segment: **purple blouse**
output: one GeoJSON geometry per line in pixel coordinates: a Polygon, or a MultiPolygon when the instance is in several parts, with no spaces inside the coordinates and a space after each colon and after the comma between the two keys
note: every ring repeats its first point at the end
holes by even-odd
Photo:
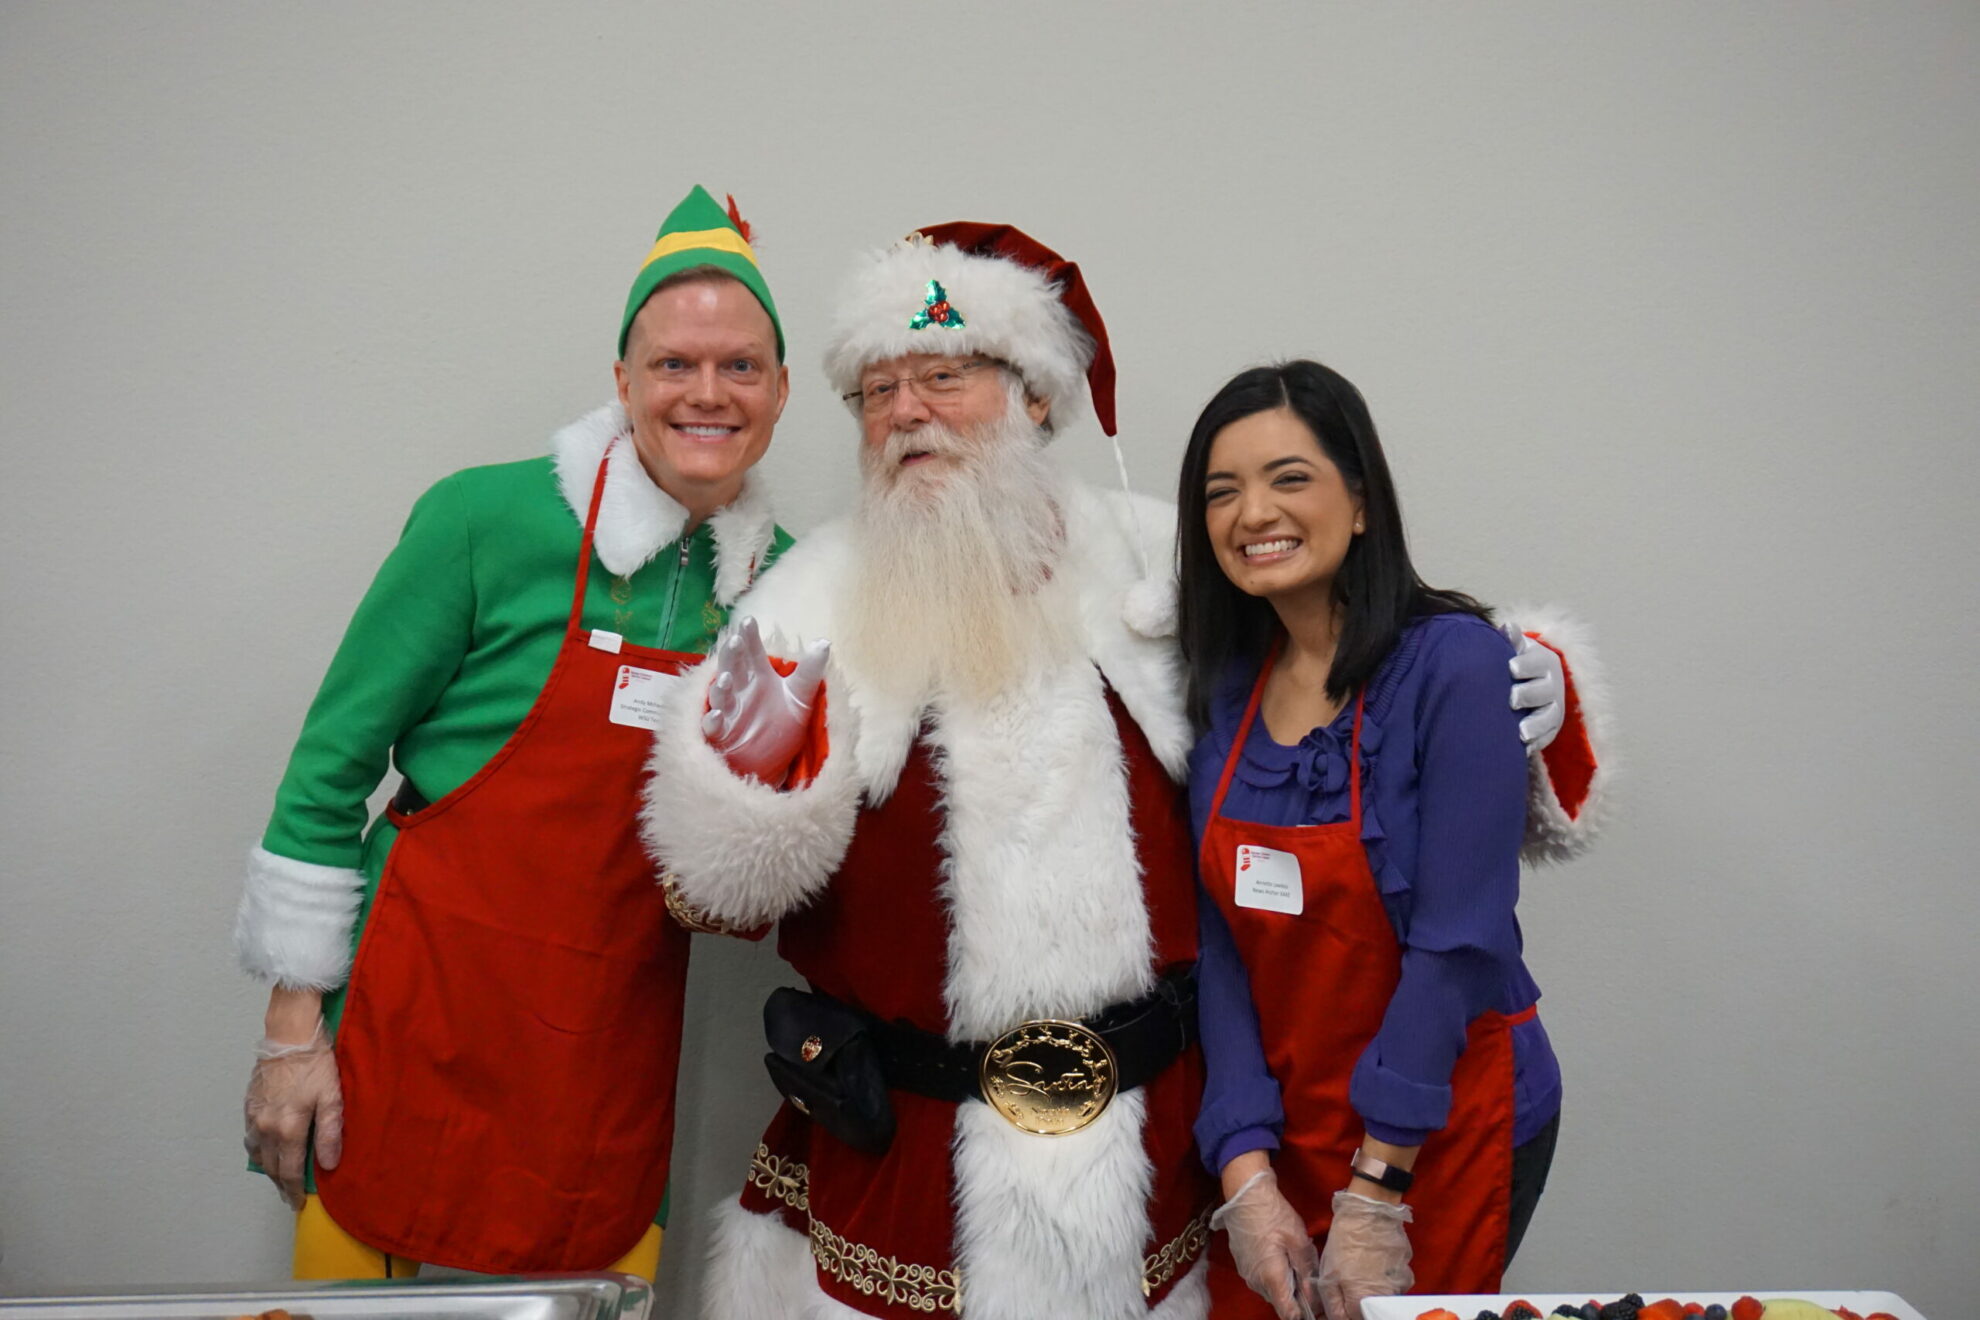
{"type": "MultiPolygon", "coordinates": [[[[1513,1014],[1535,1004],[1540,992],[1524,965],[1516,915],[1528,772],[1517,720],[1508,700],[1510,644],[1489,624],[1471,615],[1443,614],[1411,623],[1368,686],[1362,727],[1363,843],[1387,913],[1402,946],[1401,976],[1381,1027],[1354,1067],[1349,1097],[1369,1136],[1399,1145],[1416,1146],[1446,1123],[1452,1098],[1449,1080],[1471,1020],[1488,1009],[1513,1014]]],[[[1248,977],[1220,908],[1200,889],[1199,1010],[1208,1081],[1194,1134],[1212,1173],[1246,1150],[1277,1148],[1284,1121],[1278,1085],[1266,1067],[1248,977]]],[[[1261,715],[1242,747],[1222,813],[1229,819],[1279,825],[1336,823],[1350,819],[1348,759],[1353,733],[1353,702],[1335,720],[1290,747],[1274,742],[1261,715]]],[[[1189,774],[1192,819],[1198,843],[1257,671],[1242,666],[1213,694],[1210,729],[1193,749],[1189,774]]],[[[1516,1146],[1537,1134],[1560,1110],[1561,1073],[1538,1016],[1514,1027],[1516,1146]]]]}

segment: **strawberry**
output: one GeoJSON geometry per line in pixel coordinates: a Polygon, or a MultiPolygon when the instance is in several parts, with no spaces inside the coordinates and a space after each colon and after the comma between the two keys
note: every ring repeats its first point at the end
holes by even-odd
{"type": "Polygon", "coordinates": [[[1744,1295],[1736,1301],[1730,1311],[1731,1320],[1761,1320],[1764,1308],[1759,1300],[1749,1295],[1744,1295]]]}

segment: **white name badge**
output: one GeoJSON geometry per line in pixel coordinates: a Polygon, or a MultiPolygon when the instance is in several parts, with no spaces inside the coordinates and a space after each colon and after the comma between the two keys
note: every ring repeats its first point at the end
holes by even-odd
{"type": "Polygon", "coordinates": [[[622,664],[615,675],[609,717],[611,723],[653,730],[657,729],[660,715],[659,704],[667,682],[672,676],[662,672],[622,664]]]}
{"type": "Polygon", "coordinates": [[[1235,896],[1238,906],[1298,916],[1303,910],[1303,886],[1299,862],[1294,854],[1250,844],[1239,844],[1236,851],[1235,870],[1235,896]]]}

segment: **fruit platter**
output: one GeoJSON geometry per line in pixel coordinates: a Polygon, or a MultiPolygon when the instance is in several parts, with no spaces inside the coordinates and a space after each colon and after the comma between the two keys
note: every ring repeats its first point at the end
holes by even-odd
{"type": "Polygon", "coordinates": [[[1918,1311],[1891,1292],[1865,1291],[1757,1290],[1745,1293],[1659,1292],[1447,1296],[1406,1296],[1368,1299],[1363,1305],[1364,1320],[1926,1320],[1918,1311]]]}

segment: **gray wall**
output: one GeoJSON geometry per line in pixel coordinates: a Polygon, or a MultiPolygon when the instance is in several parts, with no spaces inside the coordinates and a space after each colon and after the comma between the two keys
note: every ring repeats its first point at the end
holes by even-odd
{"type": "MultiPolygon", "coordinates": [[[[0,9],[0,542],[5,920],[0,921],[0,1290],[273,1277],[286,1269],[286,1218],[267,1186],[240,1173],[238,1105],[261,995],[233,971],[226,938],[241,868],[322,665],[415,494],[453,467],[538,453],[553,427],[606,397],[619,301],[661,215],[692,181],[743,198],[789,325],[797,388],[768,466],[800,531],[848,494],[850,425],[815,367],[832,286],[854,252],[934,220],[1011,219],[1079,258],[1116,333],[1124,433],[1137,485],[1167,491],[1194,410],[1232,370],[1274,353],[1319,355],[1363,385],[1387,436],[1427,577],[1490,597],[1572,601],[1600,630],[1628,742],[1628,811],[1592,859],[1531,879],[1522,913],[1569,1091],[1559,1162],[1513,1284],[1526,1289],[1894,1287],[1935,1317],[1971,1311],[1980,1170],[1973,1131],[1976,711],[1971,689],[1980,189],[1980,10],[1970,4],[1050,6],[7,5],[0,9]]],[[[707,942],[697,950],[676,1203],[691,1209],[733,1189],[770,1097],[755,1060],[759,992],[780,978],[769,949],[707,942]]],[[[670,1294],[692,1281],[702,1237],[686,1212],[669,1249],[670,1294]]],[[[1111,471],[1091,427],[1061,441],[1084,472],[1111,471]]]]}

